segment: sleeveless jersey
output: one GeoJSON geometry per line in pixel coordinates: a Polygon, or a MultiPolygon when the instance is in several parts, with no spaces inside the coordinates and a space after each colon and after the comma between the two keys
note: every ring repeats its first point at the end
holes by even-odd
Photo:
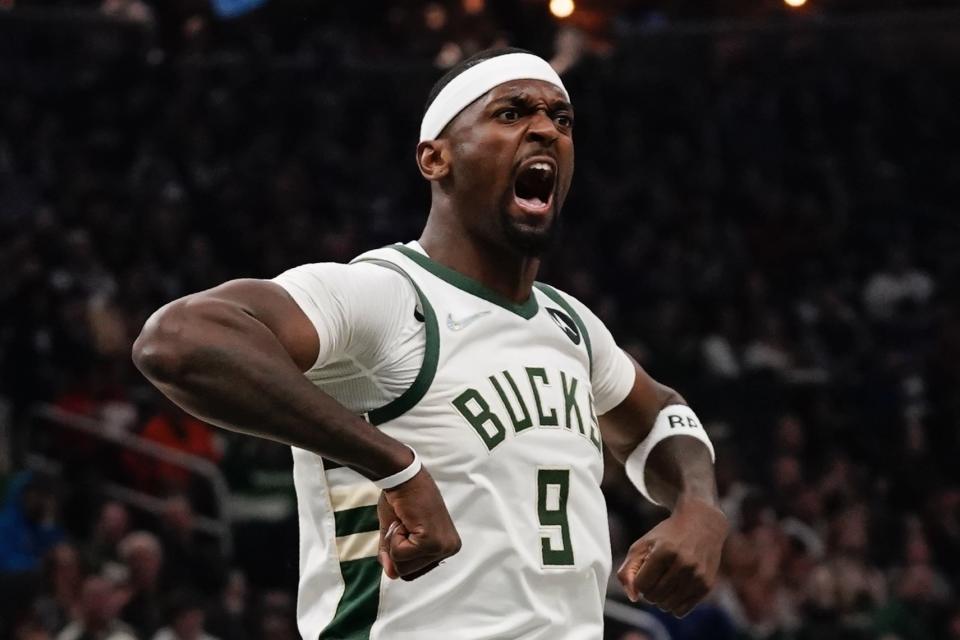
{"type": "Polygon", "coordinates": [[[518,305],[404,245],[393,245],[357,257],[403,273],[416,290],[420,303],[414,313],[425,322],[426,346],[423,364],[413,386],[389,404],[366,415],[372,424],[415,449],[438,486],[463,542],[461,551],[424,576],[409,582],[386,578],[378,561],[377,488],[357,472],[305,451],[294,448],[294,471],[300,521],[301,551],[298,620],[301,633],[308,639],[430,640],[437,639],[597,640],[602,637],[604,595],[611,563],[606,506],[600,487],[603,470],[600,434],[591,391],[591,346],[584,324],[562,294],[538,282],[527,302],[518,305]]]}

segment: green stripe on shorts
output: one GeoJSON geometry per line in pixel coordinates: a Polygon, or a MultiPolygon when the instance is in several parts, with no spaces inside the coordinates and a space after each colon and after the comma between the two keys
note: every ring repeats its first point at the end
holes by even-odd
{"type": "Polygon", "coordinates": [[[319,640],[369,640],[370,631],[376,618],[379,604],[379,592],[382,569],[376,557],[343,562],[339,564],[345,585],[344,591],[332,622],[320,633],[319,640]]]}
{"type": "Polygon", "coordinates": [[[379,530],[379,523],[376,506],[363,506],[336,512],[334,513],[335,523],[335,529],[337,537],[360,533],[370,532],[379,530]]]}

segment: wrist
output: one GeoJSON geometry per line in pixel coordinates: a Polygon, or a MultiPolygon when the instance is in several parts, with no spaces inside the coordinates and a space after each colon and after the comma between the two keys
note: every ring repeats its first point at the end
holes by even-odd
{"type": "Polygon", "coordinates": [[[709,509],[721,511],[719,501],[713,493],[684,491],[679,493],[673,506],[673,511],[696,509],[709,509]]]}
{"type": "Polygon", "coordinates": [[[415,452],[409,447],[397,440],[384,436],[384,440],[377,449],[368,456],[364,475],[375,482],[383,478],[391,476],[406,469],[414,462],[415,452]]]}
{"type": "Polygon", "coordinates": [[[397,473],[408,467],[414,461],[415,455],[412,449],[401,442],[381,432],[364,420],[359,420],[349,426],[349,430],[355,438],[345,450],[336,452],[328,451],[320,453],[352,469],[373,482],[397,473]]]}
{"type": "Polygon", "coordinates": [[[672,516],[684,518],[695,517],[700,526],[707,526],[715,530],[726,532],[729,527],[729,523],[715,496],[683,493],[679,495],[672,509],[672,516]]]}
{"type": "Polygon", "coordinates": [[[416,453],[412,448],[406,447],[412,455],[412,461],[405,467],[393,474],[373,480],[374,484],[380,489],[384,491],[388,491],[394,489],[407,482],[420,473],[422,466],[419,458],[416,453]]]}
{"type": "Polygon", "coordinates": [[[382,476],[392,475],[410,466],[414,461],[416,457],[415,451],[410,447],[398,441],[394,440],[389,452],[387,453],[388,465],[383,471],[382,476]]]}
{"type": "MultiPolygon", "coordinates": [[[[720,503],[714,475],[711,468],[708,472],[693,465],[689,465],[681,471],[676,482],[676,490],[671,505],[672,509],[676,509],[681,506],[710,507],[720,510],[720,503]]],[[[682,455],[682,459],[689,460],[693,457],[689,450],[697,445],[692,441],[680,442],[675,443],[683,450],[677,454],[682,455]]]]}
{"type": "Polygon", "coordinates": [[[713,446],[695,413],[687,405],[669,405],[659,412],[650,431],[624,462],[625,472],[644,497],[655,504],[672,508],[681,494],[701,493],[715,497],[712,465],[715,458],[713,446]]]}

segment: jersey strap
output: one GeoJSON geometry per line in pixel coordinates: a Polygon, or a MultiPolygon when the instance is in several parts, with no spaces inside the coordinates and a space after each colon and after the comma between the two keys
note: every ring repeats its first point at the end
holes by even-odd
{"type": "Polygon", "coordinates": [[[425,328],[425,347],[424,358],[419,373],[410,387],[402,394],[384,406],[370,411],[367,415],[368,421],[375,426],[394,419],[407,412],[423,398],[432,383],[436,373],[439,359],[439,331],[435,312],[425,295],[411,277],[399,266],[386,260],[371,258],[361,258],[354,262],[369,262],[396,271],[405,277],[415,289],[421,305],[425,328]]]}
{"type": "Polygon", "coordinates": [[[551,286],[541,282],[535,282],[534,286],[556,303],[561,306],[566,313],[573,319],[584,338],[584,342],[588,357],[590,375],[592,379],[593,367],[593,362],[591,342],[588,332],[585,325],[580,316],[563,296],[551,286]]]}

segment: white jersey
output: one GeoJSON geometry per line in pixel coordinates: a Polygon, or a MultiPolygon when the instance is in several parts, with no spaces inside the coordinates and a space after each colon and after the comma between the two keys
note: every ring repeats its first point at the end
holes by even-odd
{"type": "MultiPolygon", "coordinates": [[[[354,262],[399,272],[415,303],[402,312],[423,329],[396,337],[399,370],[409,370],[409,348],[423,353],[415,378],[400,395],[392,394],[360,357],[343,357],[340,362],[350,362],[353,374],[325,379],[315,373],[310,378],[336,398],[360,375],[394,400],[364,412],[371,423],[416,450],[438,486],[463,542],[461,551],[424,576],[410,582],[386,579],[376,558],[379,538],[376,506],[380,491],[360,474],[305,451],[294,448],[294,471],[300,517],[301,557],[298,622],[303,638],[397,640],[459,639],[597,640],[602,637],[604,596],[611,563],[605,502],[600,490],[604,462],[596,410],[606,411],[625,397],[633,382],[633,365],[614,345],[605,327],[600,331],[605,357],[602,376],[593,371],[594,353],[581,304],[539,282],[526,303],[514,304],[472,280],[429,259],[413,244],[391,246],[364,254],[354,262]]],[[[277,278],[321,330],[328,325],[316,319],[316,296],[306,295],[304,285],[277,278]]],[[[351,408],[362,406],[353,394],[351,408]]]]}

